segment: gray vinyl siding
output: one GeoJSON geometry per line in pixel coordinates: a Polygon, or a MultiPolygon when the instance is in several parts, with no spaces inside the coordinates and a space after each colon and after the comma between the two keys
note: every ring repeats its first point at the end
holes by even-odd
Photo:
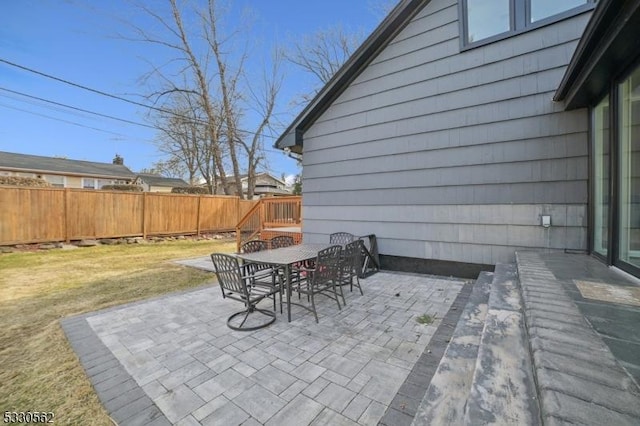
{"type": "Polygon", "coordinates": [[[551,101],[588,19],[588,13],[465,52],[460,51],[457,1],[450,0],[431,1],[355,80],[304,134],[303,169],[303,231],[306,242],[327,241],[330,232],[347,231],[362,235],[376,233],[381,254],[488,264],[513,260],[514,250],[526,248],[587,249],[588,114],[586,110],[564,111],[563,105],[551,101]],[[551,214],[553,227],[547,230],[539,226],[541,214],[551,214]]]}

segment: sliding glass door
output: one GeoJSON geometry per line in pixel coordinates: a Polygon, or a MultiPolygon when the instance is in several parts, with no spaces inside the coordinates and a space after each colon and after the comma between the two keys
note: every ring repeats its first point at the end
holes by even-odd
{"type": "Polygon", "coordinates": [[[609,124],[610,120],[609,95],[592,110],[593,140],[592,158],[593,182],[593,211],[594,215],[592,233],[593,251],[607,258],[608,251],[609,231],[610,176],[610,135],[609,124]]]}
{"type": "Polygon", "coordinates": [[[619,188],[618,221],[619,225],[618,252],[618,257],[620,261],[631,265],[640,269],[640,68],[637,68],[619,87],[619,138],[618,184],[619,188]]]}
{"type": "Polygon", "coordinates": [[[612,84],[610,93],[591,109],[591,211],[592,218],[590,222],[591,250],[611,264],[640,277],[640,66],[637,66],[631,73],[612,84]]]}

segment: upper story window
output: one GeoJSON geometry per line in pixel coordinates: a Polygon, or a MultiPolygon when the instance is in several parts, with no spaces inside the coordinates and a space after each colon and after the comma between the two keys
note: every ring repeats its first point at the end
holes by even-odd
{"type": "Polygon", "coordinates": [[[590,9],[597,0],[460,0],[461,9],[462,35],[463,45],[479,45],[494,41],[565,18],[590,9]]]}
{"type": "Polygon", "coordinates": [[[529,0],[530,6],[529,22],[534,23],[553,16],[558,15],[569,10],[582,6],[589,3],[588,1],[584,0],[529,0]]]}
{"type": "Polygon", "coordinates": [[[466,6],[467,28],[467,43],[471,43],[488,38],[492,36],[506,32],[511,29],[510,5],[511,0],[466,0],[466,6]]]}

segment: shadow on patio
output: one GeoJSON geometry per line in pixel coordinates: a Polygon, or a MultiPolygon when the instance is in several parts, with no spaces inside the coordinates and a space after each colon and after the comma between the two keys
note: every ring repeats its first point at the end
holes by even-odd
{"type": "MultiPolygon", "coordinates": [[[[418,386],[421,394],[400,398],[417,407],[430,379],[425,372],[423,352],[464,285],[465,281],[417,275],[381,272],[363,280],[364,296],[346,290],[347,306],[339,312],[334,302],[324,297],[318,299],[320,323],[316,324],[312,314],[300,308],[294,308],[290,324],[282,314],[271,327],[251,332],[234,332],[226,326],[226,318],[240,307],[235,302],[223,300],[218,287],[214,286],[63,320],[63,326],[102,402],[112,417],[121,424],[271,424],[276,425],[333,424],[377,424],[393,404],[398,392],[409,394],[418,386]],[[420,324],[416,318],[426,314],[436,320],[430,324],[420,324]]],[[[264,301],[264,307],[269,309],[270,301],[264,301]]]]}

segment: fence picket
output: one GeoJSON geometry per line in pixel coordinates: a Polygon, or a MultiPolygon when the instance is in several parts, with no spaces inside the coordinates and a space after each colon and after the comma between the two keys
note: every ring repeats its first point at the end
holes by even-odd
{"type": "Polygon", "coordinates": [[[162,235],[234,231],[238,221],[257,201],[239,200],[236,196],[193,195],[162,193],[139,193],[61,188],[35,188],[2,186],[0,190],[0,245],[4,245],[67,241],[89,238],[109,238],[162,235]]]}

